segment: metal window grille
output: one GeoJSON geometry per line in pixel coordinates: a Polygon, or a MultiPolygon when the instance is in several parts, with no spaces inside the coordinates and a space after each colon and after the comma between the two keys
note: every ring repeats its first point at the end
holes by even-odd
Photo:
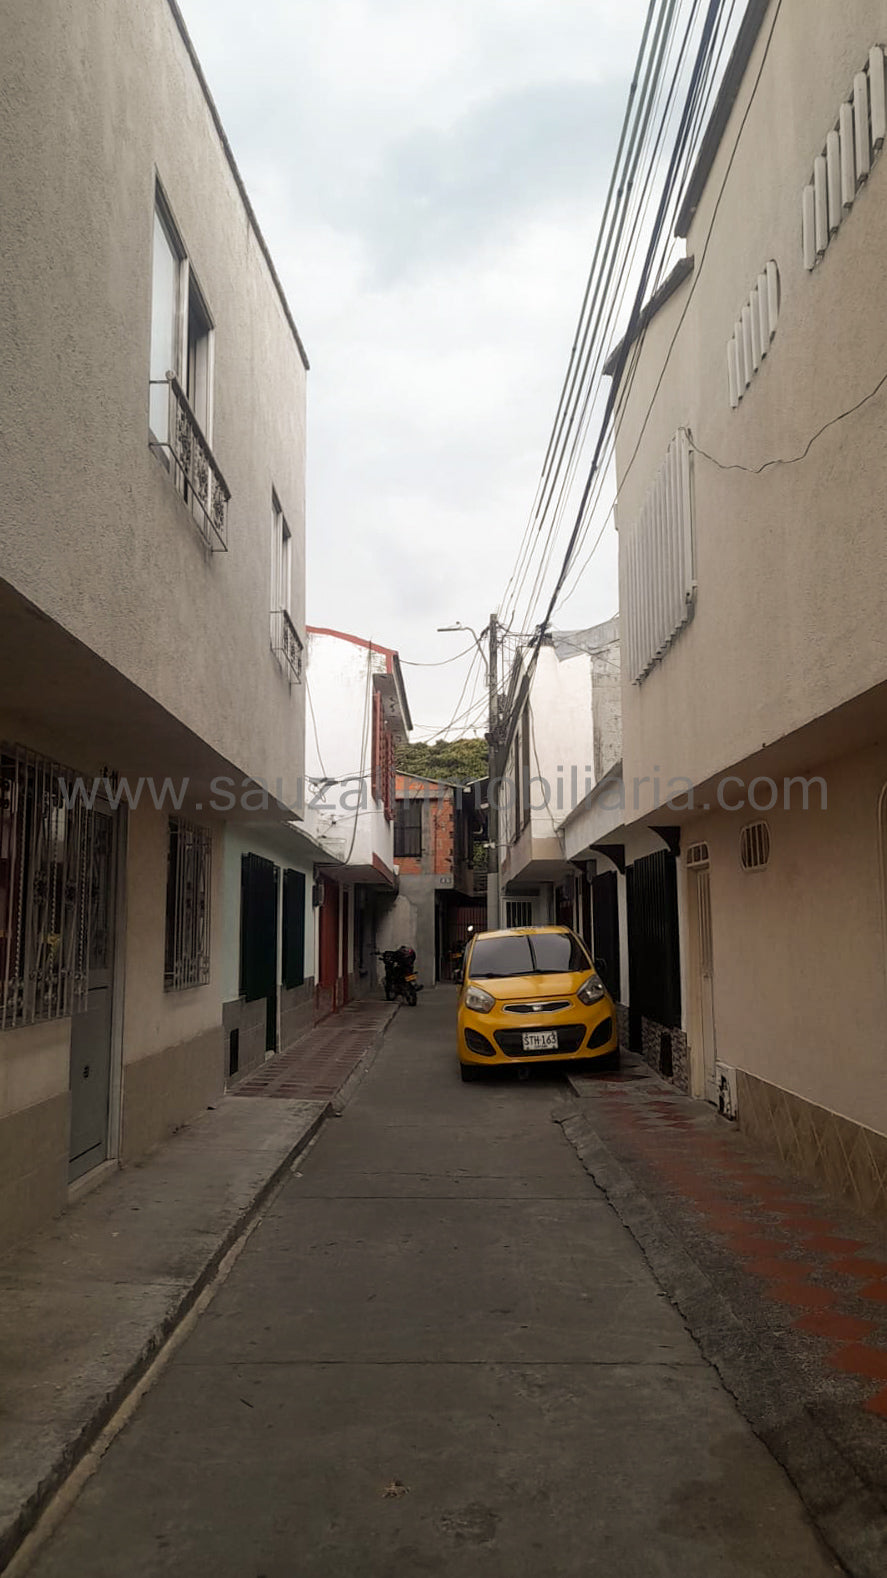
{"type": "Polygon", "coordinates": [[[770,832],[767,823],[760,821],[748,825],[741,830],[740,839],[740,860],[743,869],[749,871],[764,869],[769,863],[771,848],[770,832]]]}
{"type": "Polygon", "coordinates": [[[417,799],[397,800],[394,823],[394,858],[422,858],[422,801],[417,799]]]}
{"type": "Polygon", "coordinates": [[[506,900],[506,928],[513,928],[530,927],[533,923],[533,906],[531,900],[506,900]]]}
{"type": "Polygon", "coordinates": [[[707,867],[710,862],[708,843],[701,842],[688,847],[686,854],[686,865],[688,869],[701,869],[707,867]]]}
{"type": "Polygon", "coordinates": [[[696,594],[693,501],[693,472],[689,433],[681,428],[669,446],[665,462],[647,496],[637,520],[622,528],[622,605],[626,611],[626,652],[632,682],[641,683],[690,619],[696,594]]]}
{"type": "Polygon", "coordinates": [[[185,392],[174,373],[169,372],[165,380],[152,380],[152,384],[166,382],[169,391],[168,438],[164,443],[153,439],[150,447],[167,452],[172,462],[177,486],[190,508],[205,544],[212,551],[227,551],[227,513],[230,491],[185,392]]]}
{"type": "Polygon", "coordinates": [[[762,271],[752,292],[737,319],[733,335],[727,346],[728,391],[731,407],[736,410],[768,352],[778,326],[780,302],[780,279],[777,265],[771,259],[762,271]]]}
{"type": "Polygon", "coordinates": [[[164,987],[166,991],[181,990],[207,984],[210,978],[210,924],[212,881],[212,833],[179,819],[170,819],[169,827],[164,987]]]}
{"type": "Polygon", "coordinates": [[[89,885],[93,837],[93,814],[77,792],[78,779],[56,764],[19,747],[0,747],[0,1030],[67,1017],[86,1008],[89,947],[89,885]]]}
{"type": "Polygon", "coordinates": [[[284,672],[292,683],[300,683],[302,678],[302,667],[303,645],[290,616],[284,608],[272,611],[271,619],[271,646],[284,672]]]}
{"type": "Polygon", "coordinates": [[[866,181],[887,137],[887,83],[885,79],[885,52],[881,46],[871,48],[865,67],[855,75],[849,97],[840,107],[838,117],[814,163],[811,180],[803,191],[801,212],[804,267],[811,272],[823,257],[831,240],[850,211],[859,189],[866,181]]]}

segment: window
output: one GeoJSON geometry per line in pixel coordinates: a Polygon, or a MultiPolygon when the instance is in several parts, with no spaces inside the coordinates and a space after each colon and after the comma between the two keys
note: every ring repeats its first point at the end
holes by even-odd
{"type": "Polygon", "coordinates": [[[577,938],[568,931],[536,934],[480,938],[475,942],[471,960],[470,972],[473,979],[499,979],[525,975],[574,973],[591,967],[587,953],[577,938]]]}
{"type": "Polygon", "coordinates": [[[645,500],[637,520],[622,525],[620,561],[621,602],[626,611],[626,653],[631,682],[640,684],[664,655],[690,619],[696,598],[692,460],[688,430],[680,429],[670,445],[664,463],[645,500]]]}
{"type": "Polygon", "coordinates": [[[154,212],[149,393],[149,443],[171,471],[178,490],[189,505],[209,547],[226,549],[227,507],[230,494],[212,451],[214,336],[211,316],[166,203],[158,190],[154,212]]]}
{"type": "Polygon", "coordinates": [[[212,833],[177,818],[169,821],[166,916],[164,988],[168,991],[185,989],[207,984],[210,978],[210,925],[212,861],[212,833]]]}
{"type": "Polygon", "coordinates": [[[769,864],[771,844],[769,827],[765,822],[760,821],[748,825],[741,830],[740,841],[740,860],[742,868],[747,871],[762,870],[769,864]]]}
{"type": "Polygon", "coordinates": [[[533,905],[531,900],[516,900],[506,899],[506,929],[533,926],[533,905]]]}
{"type": "Polygon", "coordinates": [[[394,858],[422,858],[422,801],[418,799],[397,800],[394,824],[394,858]]]}
{"type": "Polygon", "coordinates": [[[0,1030],[62,1018],[85,1009],[89,950],[89,918],[88,901],[93,815],[74,793],[75,780],[56,765],[18,747],[0,748],[0,1030]]]}
{"type": "Polygon", "coordinates": [[[688,869],[706,869],[709,865],[709,849],[707,843],[701,842],[689,846],[686,853],[686,865],[688,869]]]}
{"type": "Polygon", "coordinates": [[[170,374],[179,374],[180,293],[182,262],[180,250],[159,208],[155,207],[154,215],[149,417],[151,433],[160,444],[167,444],[169,437],[169,395],[166,381],[170,374]]]}
{"type": "Polygon", "coordinates": [[[271,647],[290,682],[300,682],[302,673],[302,643],[291,617],[292,536],[276,494],[272,493],[271,596],[271,647]]]}
{"type": "Polygon", "coordinates": [[[390,728],[383,715],[382,698],[378,691],[374,689],[373,700],[371,767],[371,791],[374,799],[383,805],[386,818],[389,822],[395,819],[396,752],[390,728]]]}

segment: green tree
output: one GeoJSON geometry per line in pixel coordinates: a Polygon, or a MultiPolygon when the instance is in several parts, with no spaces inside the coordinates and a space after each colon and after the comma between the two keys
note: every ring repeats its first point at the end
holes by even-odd
{"type": "Polygon", "coordinates": [[[397,771],[412,774],[418,777],[456,782],[472,781],[486,776],[488,760],[486,743],[479,737],[450,741],[442,739],[433,744],[421,743],[403,745],[397,752],[397,771]]]}

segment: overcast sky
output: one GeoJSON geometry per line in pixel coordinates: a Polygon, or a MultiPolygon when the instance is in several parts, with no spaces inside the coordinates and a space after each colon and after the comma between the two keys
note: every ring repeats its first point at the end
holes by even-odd
{"type": "MultiPolygon", "coordinates": [[[[644,0],[386,0],[181,0],[182,8],[308,352],[308,619],[396,646],[403,659],[430,662],[451,656],[466,643],[435,628],[459,620],[481,629],[502,595],[527,521],[566,365],[639,40],[644,0]]],[[[444,726],[454,712],[467,666],[466,660],[441,668],[405,668],[417,736],[444,726]]],[[[616,608],[615,536],[610,528],[586,577],[556,622],[575,628],[607,618],[616,608]]]]}

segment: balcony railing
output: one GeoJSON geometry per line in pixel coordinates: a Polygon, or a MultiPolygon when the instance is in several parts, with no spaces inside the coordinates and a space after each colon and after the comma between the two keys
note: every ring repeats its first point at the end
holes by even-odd
{"type": "Polygon", "coordinates": [[[300,683],[302,678],[302,665],[303,645],[292,621],[286,610],[281,609],[271,612],[271,646],[283,669],[292,683],[300,683]]]}
{"type": "Polygon", "coordinates": [[[169,397],[166,440],[152,439],[152,447],[164,451],[171,459],[177,487],[190,508],[206,545],[212,551],[227,551],[227,508],[230,498],[230,491],[186,395],[175,375],[169,372],[166,379],[157,381],[168,385],[169,397]]]}

